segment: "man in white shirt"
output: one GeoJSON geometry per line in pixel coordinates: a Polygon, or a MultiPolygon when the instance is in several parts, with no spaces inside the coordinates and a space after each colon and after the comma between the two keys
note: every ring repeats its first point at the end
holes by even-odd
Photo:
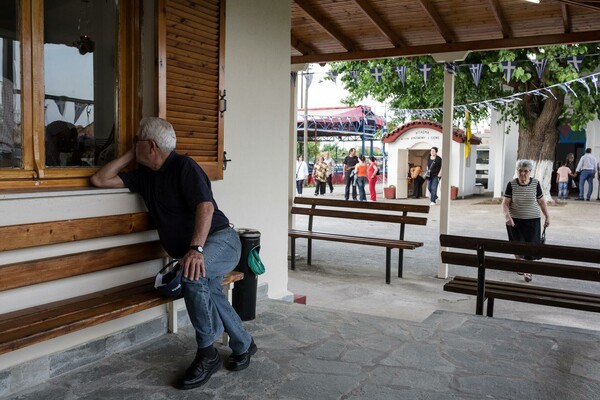
{"type": "Polygon", "coordinates": [[[594,179],[597,167],[597,161],[591,153],[591,148],[587,148],[584,156],[580,159],[575,172],[580,172],[579,185],[579,196],[578,200],[584,200],[584,186],[587,181],[588,184],[588,189],[586,199],[588,201],[590,201],[591,195],[593,188],[593,179],[594,179]]]}

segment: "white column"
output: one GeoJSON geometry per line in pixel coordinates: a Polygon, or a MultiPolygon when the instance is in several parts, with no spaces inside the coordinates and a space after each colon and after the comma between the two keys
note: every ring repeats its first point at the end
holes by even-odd
{"type": "MultiPolygon", "coordinates": [[[[440,224],[439,233],[444,234],[448,233],[449,221],[450,188],[451,155],[451,151],[453,128],[454,86],[454,73],[445,68],[444,73],[443,117],[442,154],[442,173],[440,199],[440,224]]],[[[438,272],[437,277],[444,279],[448,277],[448,265],[441,262],[441,248],[440,250],[438,272]]]]}

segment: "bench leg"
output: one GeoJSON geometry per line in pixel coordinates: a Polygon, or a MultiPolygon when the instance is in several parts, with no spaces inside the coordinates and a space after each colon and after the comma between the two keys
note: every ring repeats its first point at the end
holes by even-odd
{"type": "Polygon", "coordinates": [[[390,284],[391,280],[391,248],[386,248],[386,284],[390,284]]]}
{"type": "Polygon", "coordinates": [[[312,239],[308,239],[307,244],[307,264],[310,265],[311,265],[312,253],[312,239]]]}
{"type": "Polygon", "coordinates": [[[403,249],[399,249],[399,253],[398,268],[398,277],[402,278],[403,274],[403,249]]]}
{"type": "Polygon", "coordinates": [[[295,270],[295,237],[292,237],[291,240],[291,269],[294,270],[295,270]]]}
{"type": "Polygon", "coordinates": [[[488,302],[487,307],[487,311],[486,313],[487,317],[493,317],[494,299],[495,298],[488,298],[487,301],[488,302]]]}
{"type": "Polygon", "coordinates": [[[175,304],[175,301],[170,301],[172,302],[167,303],[167,307],[168,327],[168,331],[171,333],[177,333],[178,329],[177,318],[177,312],[175,304]]]}

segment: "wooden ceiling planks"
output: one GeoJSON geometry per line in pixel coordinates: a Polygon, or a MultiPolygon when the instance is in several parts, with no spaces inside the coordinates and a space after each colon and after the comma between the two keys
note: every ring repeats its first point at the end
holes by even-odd
{"type": "Polygon", "coordinates": [[[460,50],[487,50],[581,42],[600,41],[600,2],[572,0],[547,0],[537,4],[521,0],[292,0],[292,39],[294,43],[291,52],[293,63],[315,62],[417,55],[460,50]],[[312,16],[305,11],[310,10],[312,16]]]}

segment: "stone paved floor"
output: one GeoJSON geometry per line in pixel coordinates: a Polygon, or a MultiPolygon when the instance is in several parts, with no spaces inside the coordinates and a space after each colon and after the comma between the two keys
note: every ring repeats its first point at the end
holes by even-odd
{"type": "MultiPolygon", "coordinates": [[[[177,374],[186,367],[194,353],[192,331],[188,328],[80,369],[12,397],[16,399],[244,399],[485,399],[597,399],[600,392],[600,332],[519,321],[488,318],[443,311],[436,312],[422,323],[286,303],[264,299],[259,304],[257,320],[246,323],[260,348],[248,369],[241,372],[219,371],[204,387],[188,391],[179,391],[169,386],[177,374]]],[[[228,351],[221,347],[221,355],[226,358],[228,351]]]]}

